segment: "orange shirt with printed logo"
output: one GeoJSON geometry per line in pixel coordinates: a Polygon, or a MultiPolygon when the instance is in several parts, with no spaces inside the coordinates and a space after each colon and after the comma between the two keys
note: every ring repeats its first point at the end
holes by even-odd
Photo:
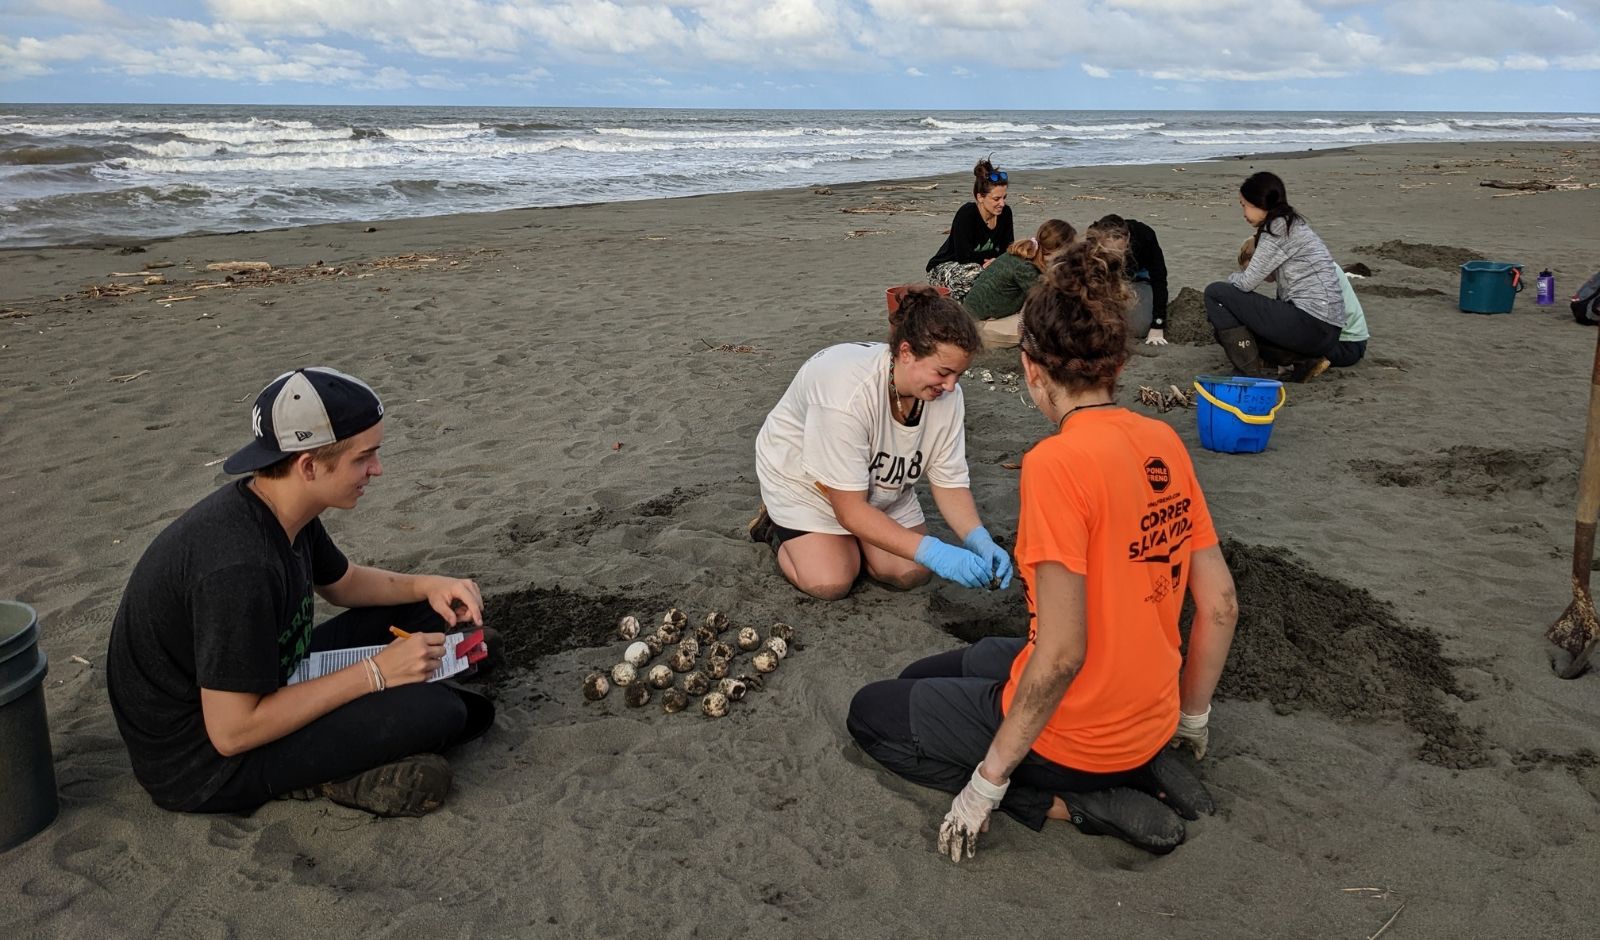
{"type": "Polygon", "coordinates": [[[1002,696],[1002,707],[1009,713],[1021,675],[1034,649],[1037,604],[1035,571],[1042,562],[1057,562],[1086,579],[1087,644],[1085,662],[1031,749],[1059,765],[1091,772],[1116,772],[1141,766],[1167,744],[1178,723],[1181,658],[1178,621],[1193,551],[1217,544],[1218,539],[1186,449],[1170,426],[1120,408],[1086,410],[1071,417],[1062,431],[1037,444],[1024,458],[1021,479],[1021,504],[1015,560],[1026,587],[1030,618],[1029,641],[1016,658],[1002,696]]]}

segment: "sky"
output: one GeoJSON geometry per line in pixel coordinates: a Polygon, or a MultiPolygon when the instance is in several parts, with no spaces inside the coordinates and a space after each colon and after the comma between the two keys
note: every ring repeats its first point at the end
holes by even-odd
{"type": "Polygon", "coordinates": [[[1355,0],[694,0],[687,2],[484,0],[0,0],[0,101],[261,104],[387,104],[618,107],[958,109],[1146,109],[1600,111],[1600,0],[1414,0],[1381,4],[1355,0]]]}

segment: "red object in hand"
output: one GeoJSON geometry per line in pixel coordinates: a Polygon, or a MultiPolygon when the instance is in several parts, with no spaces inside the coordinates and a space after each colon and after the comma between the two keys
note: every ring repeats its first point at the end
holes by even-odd
{"type": "Polygon", "coordinates": [[[455,654],[459,658],[466,658],[469,664],[476,664],[487,656],[487,649],[484,639],[483,629],[479,628],[466,635],[457,645],[455,654]]]}

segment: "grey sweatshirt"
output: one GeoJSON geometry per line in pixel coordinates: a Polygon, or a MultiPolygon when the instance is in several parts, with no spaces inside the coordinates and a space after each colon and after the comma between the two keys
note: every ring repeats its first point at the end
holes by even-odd
{"type": "Polygon", "coordinates": [[[1343,328],[1346,314],[1337,265],[1326,246],[1304,220],[1297,220],[1286,233],[1284,220],[1276,218],[1258,238],[1256,250],[1246,270],[1229,275],[1228,282],[1242,290],[1252,291],[1270,275],[1276,272],[1276,298],[1291,303],[1303,312],[1330,325],[1343,328]]]}

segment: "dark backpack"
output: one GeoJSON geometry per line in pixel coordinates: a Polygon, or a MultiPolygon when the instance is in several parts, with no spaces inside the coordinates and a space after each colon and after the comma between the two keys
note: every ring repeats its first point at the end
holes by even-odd
{"type": "Polygon", "coordinates": [[[1571,303],[1572,314],[1577,323],[1588,325],[1595,325],[1600,322],[1600,272],[1586,280],[1573,296],[1571,303]]]}

